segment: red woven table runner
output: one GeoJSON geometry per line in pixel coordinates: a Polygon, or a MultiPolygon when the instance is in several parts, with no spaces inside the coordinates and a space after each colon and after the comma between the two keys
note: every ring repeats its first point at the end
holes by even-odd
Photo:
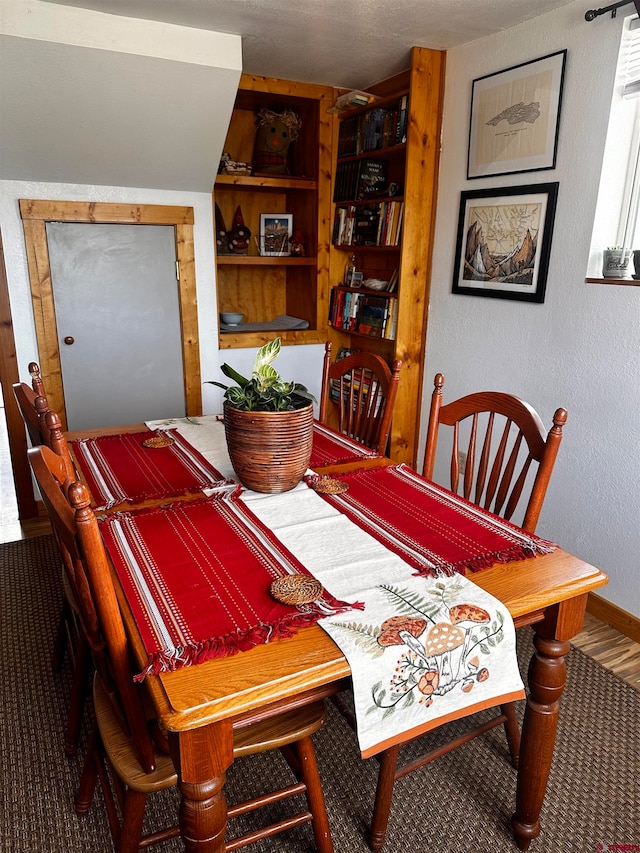
{"type": "Polygon", "coordinates": [[[167,507],[116,513],[100,522],[101,530],[149,657],[147,665],[137,679],[141,680],[148,674],[170,671],[215,657],[226,656],[281,637],[291,636],[297,628],[314,623],[320,618],[342,612],[352,606],[334,598],[324,589],[312,603],[300,605],[284,605],[270,596],[270,585],[277,578],[294,574],[311,577],[309,573],[234,493],[191,502],[177,502],[167,507]]]}
{"type": "MultiPolygon", "coordinates": [[[[482,570],[497,563],[523,559],[555,550],[555,545],[523,530],[422,477],[404,464],[346,474],[336,478],[348,484],[348,491],[338,494],[322,494],[323,498],[388,548],[400,556],[420,574],[430,576],[482,570]]],[[[314,477],[310,476],[306,481],[313,485],[314,477]]]]}
{"type": "Polygon", "coordinates": [[[315,468],[334,464],[343,463],[365,459],[379,457],[375,451],[345,436],[330,429],[314,420],[313,444],[310,467],[315,468]]]}
{"type": "Polygon", "coordinates": [[[91,492],[96,510],[104,510],[125,502],[137,502],[147,499],[184,494],[222,485],[228,482],[212,465],[174,429],[160,432],[144,432],[104,436],[72,442],[75,455],[83,475],[91,492]],[[159,435],[167,435],[173,439],[173,444],[165,447],[148,448],[143,446],[144,441],[159,435]]]}

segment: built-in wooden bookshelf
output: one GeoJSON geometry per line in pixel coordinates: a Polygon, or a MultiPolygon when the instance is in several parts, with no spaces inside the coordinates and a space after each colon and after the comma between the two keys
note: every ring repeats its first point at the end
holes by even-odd
{"type": "Polygon", "coordinates": [[[417,460],[423,365],[424,361],[439,154],[445,56],[443,52],[417,47],[412,49],[410,70],[366,90],[378,96],[378,100],[364,108],[341,115],[335,145],[336,152],[334,197],[330,277],[330,284],[334,295],[330,309],[335,307],[336,292],[343,290],[344,271],[353,254],[365,285],[367,278],[388,281],[398,272],[397,294],[370,291],[371,295],[394,301],[395,316],[392,336],[390,326],[382,336],[368,328],[363,335],[358,321],[341,325],[328,313],[328,335],[336,350],[341,347],[371,351],[391,362],[398,357],[403,363],[392,427],[389,453],[394,460],[415,464],[417,460]],[[372,194],[366,195],[359,163],[379,160],[385,164],[387,195],[383,197],[379,180],[372,194]],[[367,137],[368,119],[376,114],[382,119],[372,139],[367,137]],[[345,198],[344,184],[351,187],[356,197],[345,198]],[[350,215],[353,221],[352,229],[340,227],[350,215]],[[381,220],[390,214],[392,220],[386,224],[381,220]],[[370,211],[368,226],[363,210],[370,211]]]}
{"type": "MultiPolygon", "coordinates": [[[[218,174],[212,200],[219,205],[227,229],[231,228],[236,208],[240,206],[244,222],[252,234],[247,255],[218,255],[216,259],[218,310],[244,313],[244,323],[263,323],[281,315],[294,316],[309,322],[308,330],[279,332],[284,343],[320,343],[326,341],[330,228],[331,224],[331,184],[333,117],[326,112],[336,98],[332,88],[246,75],[242,75],[224,149],[235,160],[251,163],[259,109],[292,110],[302,119],[299,136],[289,149],[287,175],[250,175],[218,174]],[[258,242],[261,213],[293,214],[294,228],[302,231],[307,240],[304,257],[273,257],[260,255],[258,242]]],[[[274,337],[274,331],[244,331],[241,324],[236,331],[220,333],[220,348],[260,346],[274,337]]]]}

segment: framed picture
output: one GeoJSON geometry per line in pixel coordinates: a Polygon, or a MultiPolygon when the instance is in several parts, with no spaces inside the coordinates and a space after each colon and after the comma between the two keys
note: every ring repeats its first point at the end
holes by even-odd
{"type": "Polygon", "coordinates": [[[453,288],[453,293],[501,298],[540,303],[544,300],[558,187],[558,182],[552,183],[461,192],[453,288]]]}
{"type": "Polygon", "coordinates": [[[259,251],[261,256],[290,256],[290,245],[289,240],[293,233],[293,214],[283,213],[262,213],[260,217],[259,251]]]}
{"type": "Polygon", "coordinates": [[[564,73],[567,50],[559,52],[474,80],[472,90],[467,173],[468,179],[555,168],[559,121],[564,73]]]}

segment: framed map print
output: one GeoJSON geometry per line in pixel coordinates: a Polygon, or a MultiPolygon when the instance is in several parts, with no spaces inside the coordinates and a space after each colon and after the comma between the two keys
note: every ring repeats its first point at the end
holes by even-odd
{"type": "Polygon", "coordinates": [[[552,183],[461,192],[453,288],[452,293],[480,296],[485,296],[540,303],[544,300],[558,188],[558,182],[552,183]]]}
{"type": "Polygon", "coordinates": [[[567,50],[565,50],[477,79],[473,80],[469,138],[467,173],[468,179],[555,168],[562,90],[567,50]]]}

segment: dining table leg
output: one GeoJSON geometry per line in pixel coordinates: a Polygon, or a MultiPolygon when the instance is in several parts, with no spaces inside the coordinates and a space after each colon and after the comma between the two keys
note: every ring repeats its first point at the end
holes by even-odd
{"type": "Polygon", "coordinates": [[[186,850],[195,853],[224,853],[227,818],[227,807],[223,789],[227,770],[233,761],[233,736],[231,722],[227,720],[177,733],[169,732],[170,751],[178,776],[178,786],[181,796],[179,815],[180,831],[186,850]]]}
{"type": "Polygon", "coordinates": [[[587,599],[587,594],[563,602],[548,609],[542,622],[536,624],[534,642],[535,650],[529,666],[528,675],[529,689],[522,732],[516,794],[516,809],[511,821],[517,845],[520,850],[527,851],[531,842],[540,834],[540,815],[546,791],[553,756],[559,712],[559,701],[566,683],[566,671],[565,658],[570,649],[570,641],[582,628],[587,599]]]}

